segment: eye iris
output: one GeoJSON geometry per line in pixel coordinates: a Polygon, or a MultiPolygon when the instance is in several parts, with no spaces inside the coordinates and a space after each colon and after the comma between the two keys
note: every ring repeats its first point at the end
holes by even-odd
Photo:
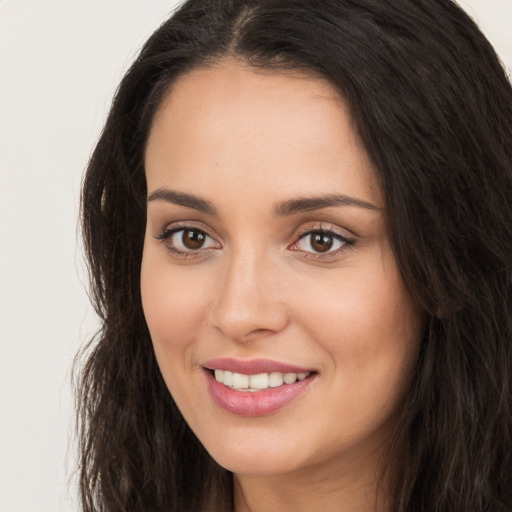
{"type": "Polygon", "coordinates": [[[198,231],[192,230],[184,230],[182,237],[182,241],[183,245],[189,249],[198,249],[202,247],[205,241],[205,234],[198,231]]]}
{"type": "Polygon", "coordinates": [[[317,233],[312,235],[311,241],[311,245],[314,250],[318,252],[326,252],[332,248],[334,241],[332,236],[324,233],[317,233]]]}

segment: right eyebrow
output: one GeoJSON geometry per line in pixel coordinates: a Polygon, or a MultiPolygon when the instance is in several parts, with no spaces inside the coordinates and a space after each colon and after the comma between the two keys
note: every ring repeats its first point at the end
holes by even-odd
{"type": "Polygon", "coordinates": [[[148,202],[157,200],[161,200],[181,206],[193,209],[210,214],[215,215],[217,212],[213,204],[206,200],[193,195],[175,191],[164,188],[160,188],[148,194],[148,202]]]}
{"type": "Polygon", "coordinates": [[[289,216],[304,212],[309,212],[330,207],[346,206],[350,206],[362,208],[374,211],[382,209],[373,204],[356,198],[341,194],[331,194],[323,196],[298,198],[286,201],[277,204],[274,209],[275,216],[289,216]]]}

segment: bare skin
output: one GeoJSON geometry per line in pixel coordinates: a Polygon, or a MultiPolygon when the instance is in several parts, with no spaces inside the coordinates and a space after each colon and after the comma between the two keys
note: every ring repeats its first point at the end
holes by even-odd
{"type": "MultiPolygon", "coordinates": [[[[302,73],[257,71],[233,60],[225,60],[212,67],[197,69],[179,78],[157,112],[147,146],[148,219],[141,274],[142,300],[157,359],[168,387],[184,417],[212,457],[235,475],[235,512],[366,512],[386,512],[386,495],[377,495],[378,465],[400,401],[410,381],[410,371],[417,355],[421,318],[404,285],[389,244],[383,200],[371,162],[354,129],[347,106],[328,82],[302,73]],[[218,406],[207,383],[215,380],[207,362],[218,358],[247,362],[263,359],[308,369],[307,385],[290,403],[269,412],[250,416],[218,406]]],[[[228,389],[227,394],[236,398],[239,391],[228,389]]]]}

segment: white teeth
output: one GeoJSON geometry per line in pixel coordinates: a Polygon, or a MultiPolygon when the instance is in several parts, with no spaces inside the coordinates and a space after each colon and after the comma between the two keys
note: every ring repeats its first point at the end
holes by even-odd
{"type": "Polygon", "coordinates": [[[242,374],[238,373],[233,373],[233,380],[232,387],[238,389],[245,389],[249,388],[249,376],[247,375],[242,374]]]}
{"type": "Polygon", "coordinates": [[[278,372],[255,374],[257,375],[247,375],[234,372],[219,370],[215,370],[214,373],[217,381],[233,389],[248,391],[255,391],[282,386],[284,384],[291,384],[303,380],[310,375],[310,372],[300,373],[284,373],[278,372]]]}
{"type": "Polygon", "coordinates": [[[233,373],[229,371],[224,371],[223,379],[222,382],[227,386],[232,386],[233,384],[233,373]]]}
{"type": "Polygon", "coordinates": [[[284,375],[283,380],[285,384],[290,384],[294,383],[297,379],[297,374],[293,373],[287,373],[285,374],[284,375]]]}
{"type": "Polygon", "coordinates": [[[265,373],[261,373],[263,374],[253,375],[249,376],[249,386],[247,387],[254,389],[264,389],[268,388],[269,384],[269,375],[265,373]]]}
{"type": "Polygon", "coordinates": [[[269,387],[277,387],[283,385],[283,374],[279,372],[274,372],[269,375],[269,387]]]}

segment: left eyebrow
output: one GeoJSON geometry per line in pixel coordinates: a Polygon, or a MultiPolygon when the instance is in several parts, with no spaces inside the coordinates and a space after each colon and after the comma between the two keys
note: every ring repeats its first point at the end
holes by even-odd
{"type": "Polygon", "coordinates": [[[345,195],[335,194],[325,196],[300,198],[289,200],[276,204],[274,208],[274,215],[279,217],[292,215],[300,213],[313,211],[329,207],[350,206],[362,208],[374,211],[382,209],[368,202],[345,195]]]}
{"type": "Polygon", "coordinates": [[[212,203],[204,199],[198,197],[194,195],[175,191],[164,188],[159,188],[149,194],[147,201],[149,202],[158,200],[162,200],[171,203],[200,211],[206,213],[214,215],[216,214],[216,210],[212,203]]]}

